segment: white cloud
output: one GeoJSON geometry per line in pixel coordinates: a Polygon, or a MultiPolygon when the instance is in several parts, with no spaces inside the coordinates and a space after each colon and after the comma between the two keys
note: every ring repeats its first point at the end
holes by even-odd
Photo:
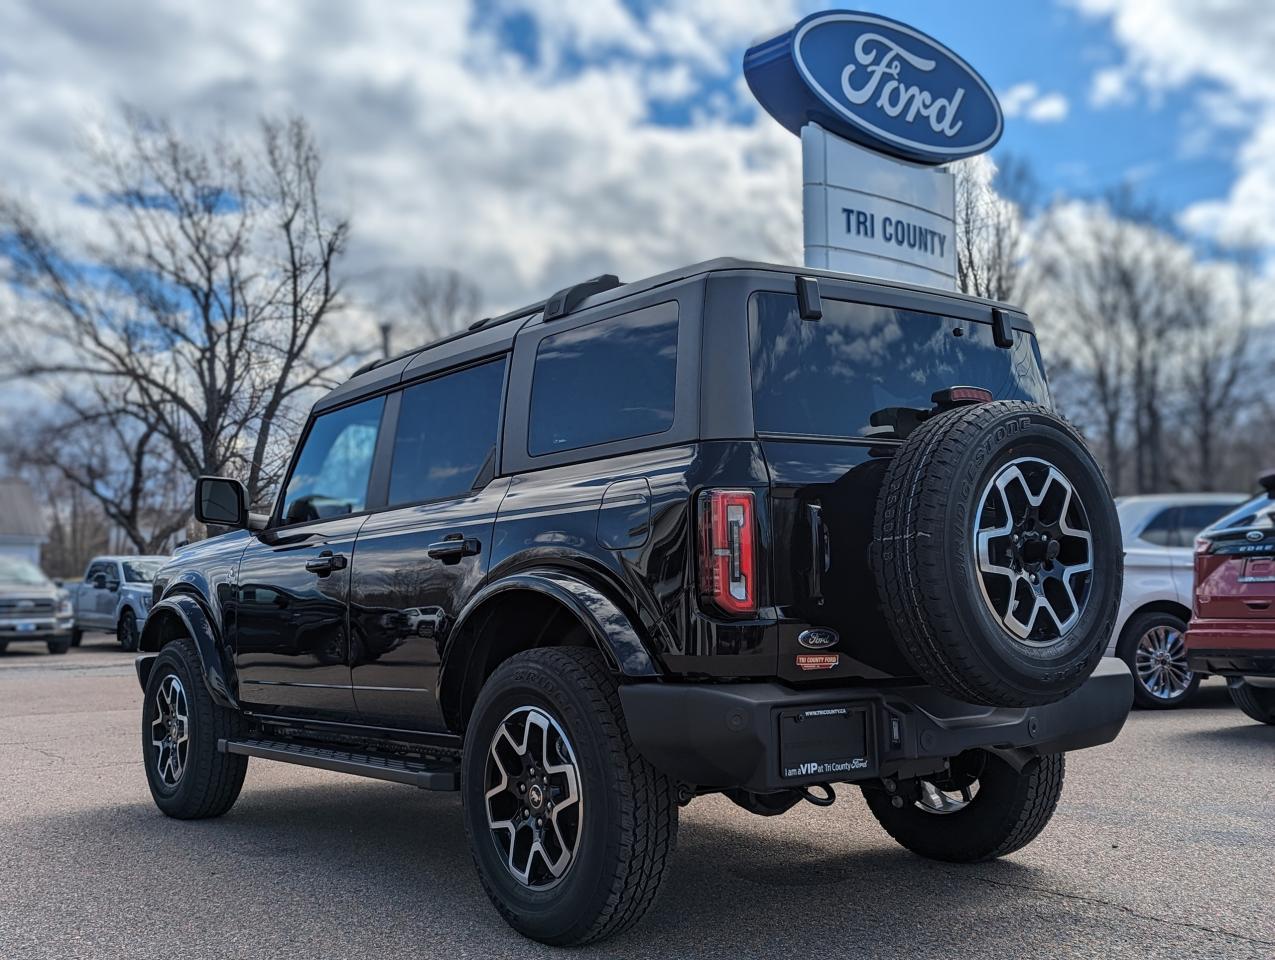
{"type": "Polygon", "coordinates": [[[1047,123],[1060,121],[1066,118],[1070,104],[1065,96],[1056,92],[1042,94],[1036,83],[1025,82],[1014,85],[998,96],[1005,116],[1012,118],[1022,117],[1034,122],[1047,123]]]}
{"type": "Polygon", "coordinates": [[[796,12],[769,4],[710,0],[676,15],[662,5],[640,22],[615,1],[507,0],[536,19],[542,56],[533,64],[504,48],[464,2],[351,4],[338,0],[301,6],[234,1],[159,6],[140,0],[91,5],[65,0],[15,0],[0,7],[0,158],[0,188],[25,196],[74,235],[86,230],[87,214],[66,174],[85,123],[110,123],[121,100],[169,116],[192,134],[217,129],[250,137],[259,114],[298,111],[312,121],[323,147],[329,192],[352,215],[354,227],[348,266],[351,275],[389,284],[415,266],[455,266],[478,280],[490,309],[524,302],[583,276],[611,270],[631,279],[694,260],[727,254],[794,260],[801,252],[799,141],[762,114],[746,125],[721,118],[736,116],[743,88],[732,83],[685,128],[651,124],[651,103],[691,93],[700,79],[737,72],[736,56],[758,24],[796,20],[796,12]],[[568,57],[590,51],[620,56],[568,57]]]}
{"type": "MultiPolygon", "coordinates": [[[[1226,196],[1192,205],[1179,218],[1184,226],[1227,243],[1275,245],[1275,72],[1269,68],[1275,52],[1275,21],[1269,0],[1070,0],[1083,13],[1108,18],[1113,35],[1124,49],[1124,62],[1097,72],[1090,97],[1097,106],[1131,102],[1135,86],[1156,98],[1175,93],[1194,81],[1209,85],[1199,96],[1199,122],[1217,129],[1247,130],[1247,138],[1237,156],[1237,175],[1226,196]]],[[[1209,149],[1213,139],[1196,129],[1184,131],[1183,156],[1193,156],[1209,149]]]]}

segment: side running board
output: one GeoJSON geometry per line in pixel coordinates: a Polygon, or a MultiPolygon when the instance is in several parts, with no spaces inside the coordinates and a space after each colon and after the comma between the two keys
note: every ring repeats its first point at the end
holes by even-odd
{"type": "Polygon", "coordinates": [[[232,740],[220,739],[217,748],[222,752],[285,762],[370,778],[402,783],[433,791],[456,791],[459,787],[459,769],[457,764],[443,760],[410,760],[272,740],[232,740]]]}

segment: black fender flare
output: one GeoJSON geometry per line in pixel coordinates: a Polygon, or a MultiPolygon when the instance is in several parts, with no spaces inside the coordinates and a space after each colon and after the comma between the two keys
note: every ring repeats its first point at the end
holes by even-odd
{"type": "MultiPolygon", "coordinates": [[[[174,618],[180,622],[184,632],[195,644],[201,663],[204,682],[213,701],[230,709],[239,709],[231,680],[233,676],[233,660],[207,612],[198,599],[187,594],[176,594],[165,598],[152,606],[147,615],[138,649],[152,653],[158,652],[162,646],[165,626],[174,618]]],[[[137,668],[139,680],[144,688],[154,657],[138,658],[137,668]]]]}
{"type": "Polygon", "coordinates": [[[445,715],[451,719],[454,694],[463,688],[473,647],[456,642],[465,635],[467,626],[479,621],[484,610],[500,595],[514,591],[531,592],[554,599],[577,618],[613,669],[625,677],[650,678],[659,676],[660,672],[640,634],[629,617],[599,588],[567,572],[550,569],[532,569],[504,576],[485,585],[465,605],[449,629],[437,683],[436,694],[445,715]]]}

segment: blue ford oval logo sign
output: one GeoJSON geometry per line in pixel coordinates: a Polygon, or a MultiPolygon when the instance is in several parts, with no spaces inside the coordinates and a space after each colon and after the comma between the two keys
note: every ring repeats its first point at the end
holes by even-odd
{"type": "Polygon", "coordinates": [[[1246,535],[1247,539],[1253,542],[1264,540],[1264,532],[1257,530],[1249,530],[1246,535]]]}
{"type": "Polygon", "coordinates": [[[832,11],[810,15],[785,34],[754,45],[745,53],[744,71],[751,90],[765,109],[788,129],[797,134],[811,120],[838,134],[873,149],[916,162],[938,164],[972,156],[990,149],[1002,135],[1003,119],[999,103],[984,80],[963,59],[927,35],[891,19],[866,13],[832,11]]]}
{"type": "Polygon", "coordinates": [[[822,650],[836,646],[839,641],[839,636],[836,631],[828,628],[813,628],[801,632],[798,637],[798,643],[805,648],[815,650],[822,650]]]}

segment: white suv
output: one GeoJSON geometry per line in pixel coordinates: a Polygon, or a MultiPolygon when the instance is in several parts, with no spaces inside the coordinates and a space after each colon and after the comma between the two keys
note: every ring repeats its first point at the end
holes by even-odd
{"type": "Polygon", "coordinates": [[[1188,670],[1183,638],[1191,612],[1193,592],[1193,541],[1198,532],[1248,497],[1242,494],[1208,493],[1131,496],[1116,499],[1125,550],[1125,577],[1121,605],[1107,655],[1124,659],[1134,676],[1135,703],[1143,707],[1161,708],[1181,706],[1194,696],[1201,678],[1188,670]]]}

